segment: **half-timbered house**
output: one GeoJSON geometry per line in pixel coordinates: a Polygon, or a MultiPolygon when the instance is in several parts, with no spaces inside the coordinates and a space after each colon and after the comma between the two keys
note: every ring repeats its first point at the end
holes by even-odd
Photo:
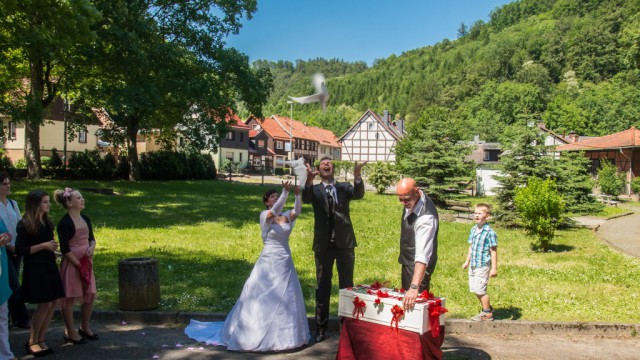
{"type": "Polygon", "coordinates": [[[397,143],[404,134],[404,121],[400,120],[393,122],[390,120],[390,116],[386,110],[382,117],[371,110],[367,110],[355,124],[344,134],[340,137],[339,142],[341,145],[341,156],[342,160],[351,161],[364,161],[375,162],[380,161],[391,162],[395,162],[395,154],[393,150],[397,143]]]}

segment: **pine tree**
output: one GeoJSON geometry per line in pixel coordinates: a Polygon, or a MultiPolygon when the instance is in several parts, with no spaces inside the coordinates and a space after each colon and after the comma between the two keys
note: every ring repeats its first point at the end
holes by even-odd
{"type": "Polygon", "coordinates": [[[514,200],[516,188],[525,187],[529,178],[533,176],[543,179],[556,176],[553,167],[553,158],[549,155],[550,151],[549,147],[544,144],[544,135],[535,127],[529,126],[514,128],[515,132],[512,136],[513,141],[502,154],[500,160],[502,167],[501,171],[503,175],[494,177],[501,184],[496,191],[496,197],[499,207],[495,213],[497,220],[507,226],[512,226],[516,224],[517,216],[514,200]]]}
{"type": "Polygon", "coordinates": [[[471,164],[465,161],[465,157],[471,152],[471,148],[462,142],[462,128],[459,124],[458,120],[452,117],[448,110],[440,107],[431,107],[424,111],[418,120],[408,127],[406,136],[396,145],[396,155],[399,172],[405,176],[413,177],[426,193],[436,202],[442,203],[445,199],[454,197],[455,192],[464,189],[460,182],[468,182],[471,177],[471,164]]]}
{"type": "Polygon", "coordinates": [[[590,164],[590,160],[584,156],[583,152],[563,152],[560,157],[555,163],[557,171],[557,175],[556,182],[559,193],[562,194],[565,200],[565,210],[570,213],[585,214],[592,213],[596,213],[602,210],[603,205],[597,201],[595,197],[591,196],[594,185],[594,183],[589,172],[590,164]]]}

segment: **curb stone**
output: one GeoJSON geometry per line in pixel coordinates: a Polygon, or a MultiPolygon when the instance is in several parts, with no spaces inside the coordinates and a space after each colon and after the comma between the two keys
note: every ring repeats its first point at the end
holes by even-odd
{"type": "MultiPolygon", "coordinates": [[[[626,324],[591,322],[537,322],[513,320],[498,320],[487,322],[476,322],[465,319],[446,319],[445,324],[446,334],[473,334],[477,333],[490,334],[519,335],[590,335],[613,336],[637,336],[640,332],[640,324],[626,324]]],[[[95,310],[92,316],[94,320],[107,322],[114,321],[138,322],[148,324],[166,325],[173,324],[188,324],[191,318],[201,321],[224,321],[226,313],[179,312],[111,311],[95,310]]],[[[339,317],[330,317],[328,332],[339,332],[340,326],[339,317]]],[[[308,318],[310,329],[315,329],[315,320],[312,316],[308,318]]]]}

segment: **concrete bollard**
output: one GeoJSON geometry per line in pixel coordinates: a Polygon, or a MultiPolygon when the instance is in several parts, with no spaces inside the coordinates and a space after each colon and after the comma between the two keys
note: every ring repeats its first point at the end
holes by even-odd
{"type": "Polygon", "coordinates": [[[119,287],[119,305],[120,309],[137,311],[142,310],[150,310],[159,307],[160,297],[160,289],[158,263],[157,259],[153,258],[130,258],[118,261],[119,287]]]}

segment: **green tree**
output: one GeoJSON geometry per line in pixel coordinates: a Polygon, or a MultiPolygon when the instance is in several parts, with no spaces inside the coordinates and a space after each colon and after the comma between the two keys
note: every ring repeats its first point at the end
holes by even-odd
{"type": "Polygon", "coordinates": [[[525,186],[530,177],[546,178],[553,174],[552,163],[552,158],[549,154],[549,148],[544,145],[544,137],[537,127],[520,126],[509,129],[503,138],[504,150],[500,158],[502,175],[495,177],[500,185],[496,191],[496,199],[499,205],[495,212],[498,221],[508,226],[512,226],[516,224],[517,215],[514,200],[515,194],[517,189],[525,186]]]}
{"type": "Polygon", "coordinates": [[[440,202],[452,197],[452,191],[461,191],[464,186],[460,183],[467,182],[472,177],[470,163],[465,161],[465,157],[470,154],[472,149],[462,142],[462,127],[457,119],[453,118],[448,110],[438,107],[431,107],[422,114],[419,120],[409,126],[405,137],[399,141],[395,149],[398,169],[401,174],[412,177],[422,186],[424,191],[435,201],[440,202]]]}
{"type": "Polygon", "coordinates": [[[598,173],[598,182],[600,189],[603,194],[609,195],[617,197],[622,193],[625,182],[624,175],[619,173],[615,165],[608,161],[602,161],[598,173]]]}
{"type": "Polygon", "coordinates": [[[589,171],[591,163],[589,159],[585,157],[583,153],[579,152],[563,152],[560,157],[555,163],[557,188],[559,192],[565,198],[565,208],[567,212],[574,213],[588,214],[598,212],[602,210],[603,205],[595,199],[592,195],[594,184],[589,171]]]}
{"type": "Polygon", "coordinates": [[[78,72],[90,71],[83,76],[87,81],[76,83],[74,88],[80,95],[76,102],[85,114],[89,114],[92,107],[102,107],[108,112],[114,124],[103,133],[105,138],[116,144],[121,140],[126,144],[130,180],[140,180],[140,170],[136,142],[137,135],[157,129],[163,134],[175,132],[178,127],[190,150],[215,150],[222,136],[226,134],[229,124],[226,120],[238,100],[243,102],[249,112],[261,117],[261,110],[271,88],[271,76],[268,69],[256,69],[249,66],[247,56],[232,48],[226,48],[223,40],[226,35],[239,32],[241,17],[250,19],[256,8],[256,1],[241,1],[221,2],[212,0],[190,1],[99,0],[94,2],[104,17],[96,28],[98,42],[83,52],[89,66],[79,67],[78,72]]]}
{"type": "Polygon", "coordinates": [[[395,183],[399,180],[399,176],[395,169],[395,165],[390,163],[384,162],[376,162],[371,164],[367,164],[368,172],[367,181],[375,187],[378,194],[384,193],[387,188],[395,183]]]}
{"type": "Polygon", "coordinates": [[[554,180],[548,179],[544,180],[534,177],[528,178],[527,187],[517,188],[514,200],[519,216],[521,222],[529,234],[535,236],[536,242],[532,243],[532,247],[537,250],[541,250],[545,252],[549,250],[558,225],[562,220],[564,209],[564,202],[563,197],[559,194],[554,180]]]}
{"type": "Polygon", "coordinates": [[[0,71],[0,94],[0,113],[8,115],[15,121],[25,124],[25,151],[29,179],[38,179],[41,175],[40,142],[40,128],[44,121],[45,112],[64,88],[70,71],[73,67],[78,65],[79,55],[78,49],[81,45],[92,43],[95,39],[95,34],[91,27],[101,16],[91,2],[87,0],[66,1],[44,0],[28,0],[12,1],[0,1],[0,71]]]}

